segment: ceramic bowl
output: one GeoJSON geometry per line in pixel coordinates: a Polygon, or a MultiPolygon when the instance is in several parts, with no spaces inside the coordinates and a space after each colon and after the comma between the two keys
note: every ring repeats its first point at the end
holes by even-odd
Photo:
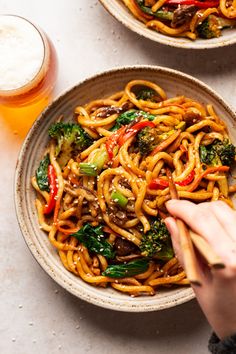
{"type": "Polygon", "coordinates": [[[152,40],[159,43],[174,47],[182,48],[187,49],[207,49],[228,46],[236,43],[236,29],[226,29],[222,31],[222,35],[218,38],[208,39],[209,40],[199,39],[192,41],[192,40],[179,37],[171,37],[160,33],[154,30],[147,28],[144,23],[136,19],[133,15],[124,4],[121,0],[100,0],[101,3],[110,14],[126,27],[142,36],[152,40]]]}
{"type": "Polygon", "coordinates": [[[105,97],[124,88],[127,82],[134,79],[144,79],[154,81],[167,91],[168,97],[182,94],[194,98],[204,103],[211,102],[220,116],[224,118],[230,129],[235,131],[233,138],[236,142],[236,129],[232,129],[236,123],[236,116],[227,104],[211,89],[203,83],[189,76],[174,70],[159,67],[145,66],[135,66],[115,69],[94,76],[80,83],[62,95],[51,104],[34,123],[23,144],[17,163],[15,179],[15,203],[19,224],[24,238],[32,254],[45,271],[59,284],[69,292],[82,299],[99,306],[115,310],[131,312],[145,312],[165,309],[191,300],[194,296],[190,287],[164,288],[157,291],[156,295],[151,297],[143,296],[134,298],[116,291],[111,288],[104,289],[91,286],[65,269],[62,264],[56,251],[48,240],[46,233],[41,230],[38,223],[37,215],[34,203],[35,193],[31,185],[31,178],[39,164],[48,143],[48,128],[61,114],[68,120],[72,120],[74,108],[78,105],[82,105],[92,100],[105,97]]]}

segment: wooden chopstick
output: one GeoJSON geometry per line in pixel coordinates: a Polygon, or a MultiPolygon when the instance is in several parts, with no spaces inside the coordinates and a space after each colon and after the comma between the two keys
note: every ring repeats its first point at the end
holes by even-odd
{"type": "MultiPolygon", "coordinates": [[[[176,223],[178,227],[179,231],[180,241],[180,245],[182,250],[184,263],[187,277],[192,284],[200,286],[201,284],[201,280],[198,269],[197,261],[190,235],[189,231],[187,227],[184,222],[180,219],[176,218],[176,223]]],[[[170,170],[169,168],[166,168],[166,172],[169,183],[169,187],[171,198],[172,199],[179,199],[178,193],[170,170]]]]}
{"type": "MultiPolygon", "coordinates": [[[[205,239],[196,233],[191,230],[189,230],[185,223],[181,219],[176,219],[176,222],[179,229],[181,246],[183,253],[184,261],[186,268],[186,273],[189,280],[194,284],[201,285],[199,274],[197,270],[197,262],[196,257],[193,246],[194,245],[205,259],[210,267],[217,269],[226,267],[221,259],[212,249],[205,239]]],[[[170,170],[167,167],[166,172],[169,183],[169,187],[171,199],[179,199],[178,193],[170,170]]]]}
{"type": "Polygon", "coordinates": [[[219,256],[213,251],[211,247],[205,239],[193,231],[189,229],[191,239],[194,245],[198,250],[207,262],[209,267],[211,267],[215,269],[220,269],[225,268],[225,265],[220,256],[219,256]]]}

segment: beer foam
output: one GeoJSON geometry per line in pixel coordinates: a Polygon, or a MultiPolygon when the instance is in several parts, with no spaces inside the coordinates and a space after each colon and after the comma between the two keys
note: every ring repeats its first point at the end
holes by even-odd
{"type": "Polygon", "coordinates": [[[38,73],[42,65],[44,57],[44,44],[41,36],[37,29],[32,24],[20,17],[8,15],[1,15],[0,18],[0,90],[12,90],[20,88],[30,82],[38,73]]]}

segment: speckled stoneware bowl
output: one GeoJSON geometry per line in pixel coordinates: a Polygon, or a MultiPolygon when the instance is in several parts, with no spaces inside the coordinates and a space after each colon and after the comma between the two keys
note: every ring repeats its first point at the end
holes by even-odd
{"type": "MultiPolygon", "coordinates": [[[[68,120],[72,120],[74,107],[78,105],[82,105],[92,100],[105,97],[124,88],[127,82],[134,79],[144,79],[154,81],[166,90],[169,97],[182,94],[192,97],[204,103],[211,102],[220,116],[225,120],[231,130],[236,126],[236,115],[218,95],[203,83],[191,77],[177,71],[165,68],[148,66],[137,66],[116,69],[99,74],[82,82],[61,96],[50,105],[35,122],[28,135],[22,147],[16,168],[15,185],[15,201],[17,214],[20,227],[25,240],[34,257],[46,272],[59,284],[71,293],[82,299],[99,306],[115,310],[131,312],[144,312],[165,309],[191,300],[194,296],[190,287],[167,288],[158,290],[155,296],[151,297],[144,296],[133,298],[118,292],[110,288],[105,289],[93,287],[66,270],[62,265],[56,250],[51,246],[46,234],[39,227],[34,203],[35,193],[31,185],[31,176],[33,176],[48,143],[48,127],[62,114],[68,120]]],[[[236,132],[233,139],[236,143],[236,132]]]]}
{"type": "Polygon", "coordinates": [[[218,38],[208,39],[209,40],[199,39],[192,41],[192,40],[179,37],[171,37],[160,33],[154,30],[147,28],[144,23],[135,18],[133,15],[124,4],[122,0],[100,0],[101,4],[105,7],[108,12],[126,27],[142,36],[150,39],[156,42],[170,46],[182,48],[187,49],[207,49],[228,46],[236,43],[236,29],[226,29],[222,31],[222,35],[218,38]]]}

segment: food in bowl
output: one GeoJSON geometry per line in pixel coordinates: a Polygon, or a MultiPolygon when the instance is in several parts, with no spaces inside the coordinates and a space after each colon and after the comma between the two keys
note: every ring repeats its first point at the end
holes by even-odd
{"type": "Polygon", "coordinates": [[[222,30],[228,28],[232,28],[236,26],[236,12],[235,1],[227,0],[200,1],[192,0],[121,0],[136,18],[143,23],[149,28],[157,31],[165,35],[176,37],[185,37],[195,41],[197,38],[208,39],[220,37],[222,30]]]}
{"type": "Polygon", "coordinates": [[[49,127],[50,142],[32,180],[33,185],[37,194],[36,205],[40,227],[47,232],[51,243],[58,251],[61,261],[66,269],[90,284],[102,287],[110,285],[117,290],[134,296],[146,294],[151,296],[162,286],[173,286],[185,285],[189,283],[184,272],[174,255],[170,237],[163,220],[166,216],[165,202],[170,199],[168,183],[165,168],[170,167],[180,197],[197,202],[204,201],[222,200],[232,206],[229,194],[236,191],[235,185],[229,187],[227,177],[235,159],[235,148],[229,138],[226,125],[215,112],[211,104],[205,105],[183,95],[167,98],[165,91],[153,82],[142,80],[131,80],[123,90],[115,93],[108,98],[95,100],[83,106],[74,107],[76,122],[63,122],[61,117],[49,127]]]}

